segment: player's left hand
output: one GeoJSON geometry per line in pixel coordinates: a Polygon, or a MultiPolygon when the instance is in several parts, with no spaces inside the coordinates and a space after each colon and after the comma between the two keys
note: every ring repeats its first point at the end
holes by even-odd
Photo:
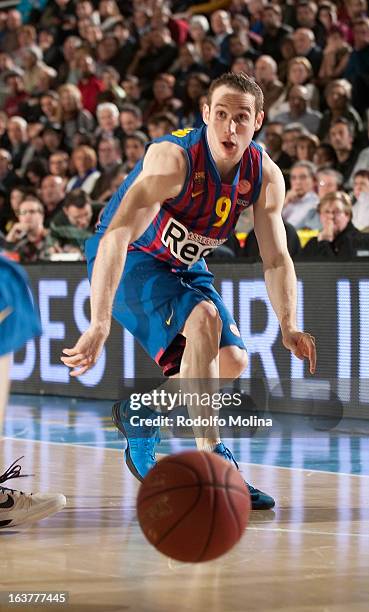
{"type": "Polygon", "coordinates": [[[307,358],[309,361],[311,375],[315,373],[317,359],[316,354],[315,338],[311,335],[309,333],[297,331],[293,331],[291,332],[283,333],[283,345],[294,354],[297,358],[301,359],[307,358]]]}

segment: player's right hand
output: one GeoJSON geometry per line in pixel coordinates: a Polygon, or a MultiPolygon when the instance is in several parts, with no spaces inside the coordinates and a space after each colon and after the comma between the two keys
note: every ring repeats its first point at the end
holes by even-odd
{"type": "Polygon", "coordinates": [[[91,326],[88,330],[82,334],[78,341],[73,348],[64,348],[61,358],[62,362],[71,369],[70,376],[76,377],[80,376],[95,365],[100,355],[106,340],[109,334],[109,330],[91,326]]]}

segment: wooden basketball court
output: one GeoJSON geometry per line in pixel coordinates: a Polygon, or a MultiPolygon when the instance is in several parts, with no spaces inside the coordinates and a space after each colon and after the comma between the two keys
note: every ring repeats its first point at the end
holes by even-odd
{"type": "MultiPolygon", "coordinates": [[[[249,481],[272,494],[277,500],[275,511],[253,512],[251,522],[240,543],[228,555],[213,562],[190,565],[172,561],[161,555],[145,541],[138,524],[135,511],[135,500],[138,484],[125,467],[121,450],[7,437],[1,445],[0,465],[5,466],[21,455],[25,455],[23,472],[36,474],[32,478],[10,481],[6,485],[29,491],[34,490],[63,492],[69,503],[64,511],[27,529],[0,533],[0,591],[69,591],[68,606],[59,605],[34,607],[27,606],[20,609],[50,609],[152,612],[195,611],[223,612],[268,611],[309,612],[334,612],[369,611],[369,476],[241,464],[241,469],[249,481]]],[[[20,607],[1,604],[1,611],[20,607]]]]}

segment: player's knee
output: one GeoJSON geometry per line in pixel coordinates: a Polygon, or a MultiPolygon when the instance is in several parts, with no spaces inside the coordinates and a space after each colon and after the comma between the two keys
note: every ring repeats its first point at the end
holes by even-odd
{"type": "Polygon", "coordinates": [[[246,369],[248,365],[248,356],[246,350],[240,348],[236,346],[232,346],[221,350],[225,351],[221,357],[221,375],[222,377],[235,379],[239,377],[246,369]]]}
{"type": "Polygon", "coordinates": [[[217,308],[211,302],[203,301],[194,308],[188,320],[186,325],[188,333],[193,336],[201,336],[206,335],[217,336],[221,333],[222,323],[217,308]]]}

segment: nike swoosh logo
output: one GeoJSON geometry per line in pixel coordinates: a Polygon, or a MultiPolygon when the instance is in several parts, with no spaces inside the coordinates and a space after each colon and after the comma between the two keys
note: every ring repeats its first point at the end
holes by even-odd
{"type": "Polygon", "coordinates": [[[172,308],[172,311],[168,319],[165,321],[168,326],[172,323],[171,322],[174,312],[172,308]]]}
{"type": "Polygon", "coordinates": [[[7,307],[2,311],[0,313],[0,324],[13,312],[13,308],[9,307],[7,307]]]}
{"type": "Polygon", "coordinates": [[[0,503],[0,508],[12,508],[14,505],[14,500],[8,493],[7,498],[6,502],[0,503]]]}
{"type": "Polygon", "coordinates": [[[204,193],[204,190],[199,190],[201,191],[193,192],[192,193],[192,197],[194,198],[204,193]]]}

